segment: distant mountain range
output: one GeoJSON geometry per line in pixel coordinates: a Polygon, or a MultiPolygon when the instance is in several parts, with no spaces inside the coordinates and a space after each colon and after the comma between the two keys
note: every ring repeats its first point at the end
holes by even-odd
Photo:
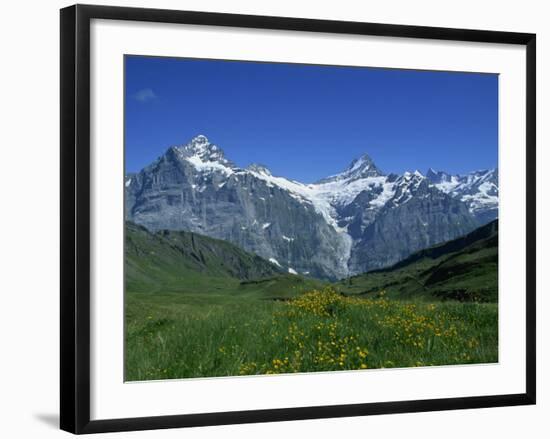
{"type": "Polygon", "coordinates": [[[138,173],[127,175],[125,180],[126,218],[153,231],[164,229],[188,231],[228,241],[271,262],[275,267],[286,272],[327,279],[338,279],[395,264],[415,251],[461,236],[498,217],[498,170],[477,171],[461,176],[430,170],[424,175],[418,171],[385,175],[367,154],[355,160],[342,173],[325,178],[314,184],[305,184],[271,174],[267,167],[258,164],[241,169],[225,157],[223,150],[200,134],[185,145],[171,147],[159,158],[138,173]]]}

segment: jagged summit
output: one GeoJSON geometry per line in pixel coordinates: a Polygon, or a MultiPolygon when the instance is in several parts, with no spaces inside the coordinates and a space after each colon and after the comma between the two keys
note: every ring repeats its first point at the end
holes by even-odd
{"type": "Polygon", "coordinates": [[[403,175],[398,177],[395,181],[395,187],[394,185],[395,193],[393,199],[394,204],[402,204],[413,198],[417,193],[425,191],[428,185],[426,178],[422,173],[417,170],[413,172],[406,171],[403,175]]]}
{"type": "Polygon", "coordinates": [[[378,176],[383,175],[381,171],[377,167],[372,159],[369,155],[365,153],[358,158],[353,160],[346,170],[340,174],[343,178],[350,179],[378,176]]]}
{"type": "Polygon", "coordinates": [[[469,184],[492,179],[498,180],[498,168],[490,169],[483,169],[472,171],[467,174],[452,174],[442,171],[437,171],[430,167],[426,174],[426,176],[430,182],[436,184],[444,183],[469,184]]]}
{"type": "Polygon", "coordinates": [[[426,175],[430,180],[435,179],[437,178],[440,173],[440,172],[437,171],[430,167],[427,171],[426,174],[426,175]]]}
{"type": "Polygon", "coordinates": [[[210,144],[209,140],[208,139],[205,135],[201,134],[196,135],[191,141],[191,143],[198,144],[210,144]]]}
{"type": "Polygon", "coordinates": [[[190,154],[196,154],[202,156],[213,154],[223,155],[223,151],[216,145],[210,142],[208,138],[204,135],[200,134],[191,139],[188,143],[176,147],[179,151],[190,154]]]}
{"type": "Polygon", "coordinates": [[[338,278],[392,264],[421,248],[465,234],[477,226],[498,217],[498,170],[473,172],[465,175],[448,174],[430,169],[424,175],[417,171],[397,174],[383,174],[367,153],[351,162],[343,172],[317,183],[307,184],[272,174],[266,166],[253,164],[244,169],[236,166],[224,157],[224,152],[204,135],[197,135],[184,144],[169,148],[164,155],[138,173],[127,176],[125,182],[126,218],[153,230],[185,230],[231,242],[268,260],[277,261],[284,269],[321,278],[338,278]],[[450,176],[450,181],[432,182],[438,176],[450,176]]]}
{"type": "Polygon", "coordinates": [[[435,183],[436,184],[444,182],[448,182],[452,181],[453,177],[453,176],[443,171],[437,171],[430,167],[427,172],[426,176],[431,183],[435,183]]]}
{"type": "Polygon", "coordinates": [[[187,143],[179,146],[171,146],[167,151],[160,159],[160,161],[176,162],[186,167],[191,166],[198,172],[204,175],[222,174],[226,176],[232,175],[238,168],[234,163],[225,158],[223,150],[216,145],[210,142],[206,136],[202,135],[197,135],[187,143]]]}
{"type": "Polygon", "coordinates": [[[232,168],[236,166],[230,161],[226,159],[223,150],[215,144],[210,142],[208,138],[203,134],[199,134],[191,139],[189,142],[183,145],[171,147],[170,149],[175,152],[177,157],[181,160],[186,160],[196,164],[197,163],[217,163],[232,168]]]}
{"type": "Polygon", "coordinates": [[[256,163],[252,163],[246,168],[247,170],[261,174],[268,175],[272,175],[271,172],[267,166],[260,164],[256,163]]]}
{"type": "Polygon", "coordinates": [[[413,178],[424,178],[424,175],[418,170],[416,170],[412,172],[408,171],[405,171],[403,175],[406,179],[413,178]]]}
{"type": "Polygon", "coordinates": [[[365,153],[358,158],[354,159],[344,171],[338,174],[322,179],[317,183],[326,183],[344,180],[351,181],[363,178],[372,177],[376,177],[384,175],[380,169],[375,164],[369,155],[365,153]]]}

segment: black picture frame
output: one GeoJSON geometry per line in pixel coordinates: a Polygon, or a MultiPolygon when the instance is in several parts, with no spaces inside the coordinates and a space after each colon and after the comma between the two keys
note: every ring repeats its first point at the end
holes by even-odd
{"type": "Polygon", "coordinates": [[[61,156],[61,215],[60,362],[60,427],[75,434],[276,421],[446,410],[536,404],[536,323],[535,319],[536,291],[536,204],[535,146],[536,142],[536,34],[352,22],[167,10],[101,6],[75,5],[60,10],[61,156]],[[188,414],[120,419],[90,420],[90,141],[90,23],[91,19],[121,20],[315,32],[494,43],[521,45],[526,46],[526,161],[527,165],[526,224],[526,358],[525,393],[485,396],[275,409],[216,413],[188,414]]]}

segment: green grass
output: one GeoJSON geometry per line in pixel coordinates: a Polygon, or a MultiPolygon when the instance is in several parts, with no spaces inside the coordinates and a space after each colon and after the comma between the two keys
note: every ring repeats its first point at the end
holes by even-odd
{"type": "Polygon", "coordinates": [[[229,243],[188,232],[151,232],[127,222],[125,254],[125,376],[128,381],[141,380],[383,368],[497,362],[498,358],[497,245],[496,224],[481,228],[465,237],[418,252],[390,269],[364,274],[332,284],[306,277],[282,273],[278,267],[229,243]]]}
{"type": "Polygon", "coordinates": [[[391,298],[410,300],[451,300],[495,303],[498,299],[498,236],[495,221],[477,230],[466,236],[416,253],[392,267],[362,274],[336,282],[337,287],[347,294],[356,294],[368,296],[375,296],[383,289],[391,298]]]}
{"type": "Polygon", "coordinates": [[[140,380],[339,370],[391,367],[402,367],[497,362],[498,358],[497,305],[480,303],[400,301],[384,298],[369,299],[341,296],[328,288],[287,301],[253,299],[221,294],[208,296],[171,293],[144,294],[128,293],[126,299],[126,380],[140,380]]]}

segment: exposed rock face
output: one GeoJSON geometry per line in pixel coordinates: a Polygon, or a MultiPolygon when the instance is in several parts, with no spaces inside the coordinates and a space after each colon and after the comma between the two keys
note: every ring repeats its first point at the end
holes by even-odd
{"type": "Polygon", "coordinates": [[[429,184],[427,180],[419,174],[405,175],[396,181],[394,197],[390,200],[378,211],[373,219],[364,217],[364,212],[369,210],[359,208],[357,218],[358,227],[351,228],[354,245],[348,266],[352,273],[361,272],[363,267],[378,268],[390,265],[412,253],[411,249],[419,250],[463,235],[477,227],[478,223],[469,213],[467,206],[429,184]]]}
{"type": "Polygon", "coordinates": [[[429,173],[427,178],[418,172],[385,176],[367,155],[356,160],[342,173],[308,185],[272,175],[265,166],[254,164],[242,170],[224,156],[223,151],[203,136],[198,136],[186,145],[169,148],[164,155],[138,173],[126,176],[126,218],[153,230],[165,229],[189,231],[229,241],[268,260],[288,271],[324,278],[334,279],[389,265],[420,249],[465,234],[498,214],[498,179],[484,176],[478,178],[466,176],[450,190],[429,173]],[[496,206],[493,195],[496,189],[496,206]]]}
{"type": "Polygon", "coordinates": [[[451,175],[441,171],[436,172],[431,169],[427,172],[427,178],[440,190],[465,203],[468,207],[470,212],[478,219],[481,224],[485,224],[497,218],[498,216],[498,196],[499,192],[498,169],[475,171],[463,176],[457,175],[451,175]]]}
{"type": "Polygon", "coordinates": [[[310,202],[269,180],[274,179],[266,168],[255,164],[247,169],[240,169],[226,159],[220,149],[200,136],[184,147],[172,147],[159,159],[136,175],[127,180],[127,218],[152,230],[164,229],[189,231],[229,241],[268,260],[287,269],[317,277],[339,278],[347,273],[347,259],[344,255],[349,253],[350,241],[348,236],[335,230],[310,202]]]}

